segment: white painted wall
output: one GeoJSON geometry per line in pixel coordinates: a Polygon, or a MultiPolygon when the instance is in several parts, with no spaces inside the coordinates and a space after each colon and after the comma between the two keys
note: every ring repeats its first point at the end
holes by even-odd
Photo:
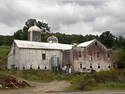
{"type": "Polygon", "coordinates": [[[51,69],[51,60],[52,56],[57,55],[59,58],[59,62],[61,66],[62,64],[62,52],[59,50],[52,50],[36,49],[26,49],[15,47],[15,56],[13,53],[14,46],[12,46],[12,48],[9,54],[8,55],[8,67],[9,69],[13,68],[10,66],[14,64],[17,68],[17,69],[22,70],[23,70],[23,67],[25,67],[25,69],[30,69],[31,64],[32,65],[32,69],[38,69],[38,65],[40,68],[41,69],[45,69],[46,66],[47,69],[51,69]],[[42,60],[42,54],[45,53],[46,55],[46,59],[44,60],[42,60]]]}

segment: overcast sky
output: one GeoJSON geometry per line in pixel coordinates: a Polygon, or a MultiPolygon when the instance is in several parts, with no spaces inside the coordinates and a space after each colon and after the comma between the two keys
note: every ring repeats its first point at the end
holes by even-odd
{"type": "Polygon", "coordinates": [[[28,19],[31,18],[35,18],[35,19],[47,22],[50,26],[52,32],[59,32],[71,34],[80,34],[84,35],[89,34],[94,34],[94,35],[98,34],[98,35],[105,31],[110,31],[115,35],[125,35],[125,0],[0,0],[0,35],[11,35],[16,31],[24,26],[24,22],[28,19]]]}

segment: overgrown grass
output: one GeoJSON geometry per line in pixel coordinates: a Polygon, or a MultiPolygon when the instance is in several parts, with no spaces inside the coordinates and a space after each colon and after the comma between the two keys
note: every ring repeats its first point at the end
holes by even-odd
{"type": "Polygon", "coordinates": [[[70,88],[72,90],[116,90],[114,89],[118,90],[125,89],[125,70],[114,70],[110,71],[105,71],[97,72],[94,74],[89,74],[91,73],[83,75],[79,75],[78,77],[74,77],[71,81],[71,85],[72,84],[70,88]]]}
{"type": "Polygon", "coordinates": [[[124,90],[125,88],[125,70],[120,70],[108,71],[104,71],[98,72],[94,74],[89,74],[91,73],[85,74],[81,74],[83,73],[78,74],[74,73],[75,74],[69,74],[56,72],[56,73],[51,71],[45,70],[25,70],[21,71],[17,70],[9,70],[7,71],[0,71],[0,80],[6,80],[4,79],[8,76],[6,75],[13,75],[17,77],[23,78],[30,81],[41,82],[50,82],[54,80],[67,80],[72,83],[71,84],[70,90],[78,91],[81,90],[89,91],[92,90],[124,90]]]}
{"type": "Polygon", "coordinates": [[[23,78],[27,80],[39,82],[49,82],[55,80],[66,80],[70,81],[71,79],[77,75],[80,75],[78,74],[70,74],[57,72],[53,72],[49,70],[21,70],[23,71],[17,70],[11,70],[5,71],[7,70],[3,71],[0,71],[1,73],[5,74],[12,75],[23,78]]]}
{"type": "Polygon", "coordinates": [[[10,48],[9,46],[0,46],[0,69],[5,69],[7,65],[7,55],[10,48]]]}
{"type": "Polygon", "coordinates": [[[0,57],[8,56],[7,55],[7,54],[9,50],[10,47],[8,46],[0,46],[0,57]]]}

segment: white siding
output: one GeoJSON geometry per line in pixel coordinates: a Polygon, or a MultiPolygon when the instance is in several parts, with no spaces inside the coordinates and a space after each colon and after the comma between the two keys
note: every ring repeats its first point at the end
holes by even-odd
{"type": "Polygon", "coordinates": [[[51,60],[52,56],[57,55],[58,56],[60,61],[59,62],[61,66],[62,64],[62,52],[58,50],[46,50],[32,49],[19,49],[18,53],[19,52],[20,53],[16,56],[14,57],[16,57],[15,60],[16,61],[15,64],[18,68],[18,69],[22,70],[24,66],[26,70],[27,69],[31,69],[30,68],[31,65],[33,69],[38,69],[38,65],[40,68],[41,69],[45,69],[46,66],[47,69],[51,69],[51,60]],[[42,54],[45,53],[46,55],[46,59],[44,60],[42,60],[42,54]]]}

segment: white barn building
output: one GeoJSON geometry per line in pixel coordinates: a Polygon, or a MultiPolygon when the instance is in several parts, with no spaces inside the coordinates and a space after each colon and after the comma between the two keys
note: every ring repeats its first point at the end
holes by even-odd
{"type": "Polygon", "coordinates": [[[52,36],[51,36],[47,39],[48,43],[42,42],[40,42],[41,36],[41,30],[36,26],[32,26],[34,27],[29,28],[28,33],[28,39],[31,41],[15,40],[14,39],[13,45],[12,43],[11,49],[8,55],[8,69],[10,69],[15,68],[20,70],[27,69],[52,69],[54,65],[55,66],[58,67],[62,67],[62,55],[64,50],[68,50],[72,49],[72,45],[58,43],[58,39],[56,37],[52,36]]]}

